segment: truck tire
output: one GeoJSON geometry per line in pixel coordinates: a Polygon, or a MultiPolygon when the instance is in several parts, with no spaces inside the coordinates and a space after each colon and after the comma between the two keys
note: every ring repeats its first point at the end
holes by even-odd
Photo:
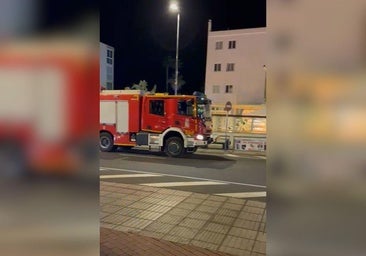
{"type": "Polygon", "coordinates": [[[185,151],[184,145],[182,139],[178,137],[171,137],[166,140],[164,150],[166,154],[170,157],[180,157],[184,155],[185,151]]]}
{"type": "Polygon", "coordinates": [[[107,132],[103,132],[101,133],[100,134],[100,150],[103,152],[110,152],[116,149],[116,147],[114,145],[113,138],[111,134],[107,132]]]}

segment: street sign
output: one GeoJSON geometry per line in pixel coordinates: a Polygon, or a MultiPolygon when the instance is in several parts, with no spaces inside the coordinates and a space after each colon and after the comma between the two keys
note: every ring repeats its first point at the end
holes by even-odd
{"type": "Polygon", "coordinates": [[[232,103],[229,101],[227,102],[226,102],[224,110],[228,112],[231,111],[232,107],[232,103]]]}

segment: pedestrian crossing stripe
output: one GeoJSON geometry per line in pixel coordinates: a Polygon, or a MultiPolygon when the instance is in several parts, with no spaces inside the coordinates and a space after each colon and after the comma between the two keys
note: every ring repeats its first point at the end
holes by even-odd
{"type": "Polygon", "coordinates": [[[213,185],[227,185],[227,183],[210,181],[192,181],[190,182],[168,182],[154,183],[150,183],[138,184],[141,185],[156,187],[173,187],[190,186],[194,186],[213,185]]]}
{"type": "Polygon", "coordinates": [[[147,174],[127,174],[111,175],[100,175],[100,179],[107,179],[124,178],[133,178],[150,177],[158,177],[163,175],[153,174],[149,174],[145,173],[147,174]]]}
{"type": "Polygon", "coordinates": [[[153,173],[149,172],[140,171],[127,169],[120,168],[106,167],[99,167],[101,168],[105,168],[104,170],[118,171],[135,173],[142,174],[153,174],[161,176],[170,177],[174,177],[188,179],[198,180],[205,181],[209,181],[227,184],[233,185],[237,185],[244,186],[260,188],[264,189],[267,187],[263,185],[262,185],[246,183],[242,183],[229,181],[225,181],[210,179],[205,178],[188,176],[171,174],[162,173],[154,172],[153,173]]]}
{"type": "Polygon", "coordinates": [[[266,197],[266,192],[264,191],[260,192],[249,192],[231,193],[219,193],[214,195],[216,195],[229,197],[242,198],[251,198],[262,197],[266,197]]]}
{"type": "MultiPolygon", "coordinates": [[[[184,182],[165,182],[153,183],[149,183],[135,184],[137,185],[141,185],[153,187],[174,187],[195,186],[218,185],[230,185],[230,183],[215,181],[188,181],[184,182]]],[[[214,195],[229,197],[238,198],[253,198],[266,197],[266,191],[258,191],[256,192],[248,192],[226,193],[215,193],[214,195]]],[[[106,175],[100,175],[100,179],[106,179],[133,178],[156,177],[162,177],[166,175],[161,174],[139,173],[135,173],[133,174],[128,174],[106,175]]]]}

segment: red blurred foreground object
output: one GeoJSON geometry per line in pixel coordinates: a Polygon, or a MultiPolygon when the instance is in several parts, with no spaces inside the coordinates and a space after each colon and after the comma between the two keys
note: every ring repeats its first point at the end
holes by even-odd
{"type": "Polygon", "coordinates": [[[99,79],[99,62],[98,49],[89,45],[82,41],[67,41],[62,38],[60,39],[14,42],[9,42],[0,46],[0,174],[12,175],[22,173],[30,169],[37,172],[64,174],[81,170],[90,159],[95,159],[96,155],[90,154],[96,146],[95,142],[98,137],[99,79]]]}

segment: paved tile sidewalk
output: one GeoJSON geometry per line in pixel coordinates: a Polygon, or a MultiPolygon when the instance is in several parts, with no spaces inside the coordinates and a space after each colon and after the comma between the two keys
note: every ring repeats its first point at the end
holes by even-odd
{"type": "MultiPolygon", "coordinates": [[[[119,236],[138,241],[140,239],[153,239],[151,244],[174,242],[174,247],[180,244],[190,246],[204,248],[214,251],[236,255],[265,255],[266,227],[266,204],[263,202],[188,192],[175,190],[101,181],[100,192],[102,241],[109,231],[116,235],[119,231],[119,236]]],[[[102,244],[105,251],[108,246],[102,244]]],[[[161,255],[185,255],[184,254],[172,254],[161,255]]],[[[130,255],[126,253],[120,255],[130,255]]],[[[113,248],[109,249],[113,252],[113,248]]]]}
{"type": "Polygon", "coordinates": [[[101,242],[100,251],[100,255],[114,255],[137,256],[166,256],[170,255],[179,256],[230,256],[225,253],[216,252],[190,245],[185,245],[181,244],[149,237],[136,234],[137,233],[128,233],[106,228],[101,228],[100,237],[101,242]]]}

